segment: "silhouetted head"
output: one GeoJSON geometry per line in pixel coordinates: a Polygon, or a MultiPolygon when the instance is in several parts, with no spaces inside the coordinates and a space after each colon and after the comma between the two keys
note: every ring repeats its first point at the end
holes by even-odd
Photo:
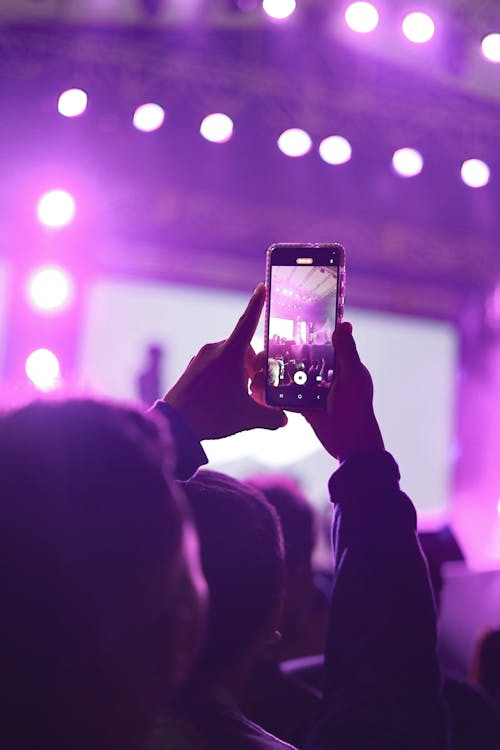
{"type": "Polygon", "coordinates": [[[200,663],[200,670],[205,674],[216,677],[251,651],[259,651],[273,638],[280,615],[284,582],[283,546],[277,514],[256,489],[223,474],[203,470],[184,486],[199,533],[202,564],[210,594],[210,608],[206,640],[200,663]]]}
{"type": "Polygon", "coordinates": [[[500,703],[500,629],[487,631],[478,642],[475,651],[473,669],[473,679],[478,684],[495,700],[500,703]]]}
{"type": "Polygon", "coordinates": [[[279,517],[282,529],[285,548],[286,574],[286,596],[283,610],[281,627],[284,637],[295,634],[300,628],[311,604],[313,582],[312,577],[311,558],[316,538],[315,511],[304,495],[299,485],[288,477],[276,475],[263,475],[248,479],[249,484],[258,489],[275,509],[279,517]]]}
{"type": "Polygon", "coordinates": [[[2,603],[1,632],[3,703],[12,726],[2,720],[0,733],[16,732],[16,748],[39,746],[55,748],[141,747],[159,707],[185,675],[197,646],[201,628],[204,581],[197,563],[197,539],[184,508],[185,500],[172,480],[173,446],[164,427],[132,410],[88,400],[37,403],[0,417],[0,559],[2,603]]]}

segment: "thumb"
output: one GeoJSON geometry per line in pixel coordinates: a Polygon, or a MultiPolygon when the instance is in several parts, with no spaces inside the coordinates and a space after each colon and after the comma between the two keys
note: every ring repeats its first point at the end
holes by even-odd
{"type": "Polygon", "coordinates": [[[352,324],[348,322],[342,322],[335,330],[332,337],[332,341],[340,369],[343,374],[347,374],[354,369],[360,366],[361,362],[352,333],[352,324]]]}
{"type": "Polygon", "coordinates": [[[248,425],[248,429],[259,428],[274,430],[278,429],[286,425],[288,421],[286,414],[280,409],[261,405],[249,397],[247,404],[246,415],[245,421],[248,425]]]}

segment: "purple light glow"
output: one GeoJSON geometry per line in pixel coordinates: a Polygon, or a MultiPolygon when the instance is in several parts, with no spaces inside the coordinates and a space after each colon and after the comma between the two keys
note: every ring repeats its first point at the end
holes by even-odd
{"type": "Polygon", "coordinates": [[[163,125],[165,118],[165,111],[160,105],[153,103],[147,103],[138,107],[135,111],[133,118],[133,123],[135,128],[143,132],[152,132],[159,129],[163,125]]]}
{"type": "Polygon", "coordinates": [[[489,61],[495,63],[500,63],[500,33],[493,33],[484,37],[481,44],[482,52],[485,58],[489,61]]]}
{"type": "Polygon", "coordinates": [[[29,355],[26,361],[25,366],[26,375],[38,390],[45,392],[52,390],[57,386],[60,374],[60,365],[58,360],[54,353],[47,349],[43,348],[34,351],[29,355]]]}
{"type": "Polygon", "coordinates": [[[351,159],[352,151],[349,141],[341,136],[331,136],[324,139],[320,144],[319,149],[319,153],[322,159],[327,163],[333,165],[340,165],[346,163],[351,159]]]}
{"type": "Polygon", "coordinates": [[[225,143],[230,140],[233,134],[234,125],[232,120],[228,115],[221,113],[213,113],[204,118],[200,127],[200,132],[203,137],[209,141],[216,143],[225,143]]]}
{"type": "Polygon", "coordinates": [[[435,30],[435,25],[433,20],[428,14],[421,12],[412,12],[405,17],[402,24],[403,33],[409,41],[418,44],[426,43],[434,36],[435,30]]]}
{"type": "Polygon", "coordinates": [[[296,0],[263,0],[262,5],[264,12],[270,17],[277,20],[282,20],[287,18],[292,15],[296,8],[296,0]]]}
{"type": "Polygon", "coordinates": [[[76,211],[76,207],[74,199],[67,191],[61,190],[52,190],[42,196],[38,203],[37,210],[38,217],[41,223],[48,227],[57,228],[67,225],[73,220],[76,211]]]}
{"type": "Polygon", "coordinates": [[[487,164],[481,160],[477,159],[469,159],[464,161],[461,168],[461,176],[464,183],[468,186],[474,188],[478,188],[486,186],[488,184],[490,177],[490,170],[487,164]]]}
{"type": "Polygon", "coordinates": [[[412,148],[400,148],[393,154],[392,163],[393,168],[397,174],[403,177],[412,177],[421,173],[423,166],[423,157],[418,151],[412,148]]]}
{"type": "Polygon", "coordinates": [[[30,302],[34,307],[47,312],[54,312],[66,306],[70,300],[72,284],[69,275],[61,269],[56,267],[48,267],[35,271],[31,276],[28,283],[28,294],[30,302]]]}
{"type": "Polygon", "coordinates": [[[308,153],[312,146],[312,140],[307,132],[298,128],[293,128],[283,132],[278,139],[277,144],[282,153],[291,157],[299,157],[308,153]]]}
{"type": "Polygon", "coordinates": [[[353,2],[347,9],[345,13],[345,20],[348,26],[354,31],[358,33],[369,33],[375,30],[379,22],[379,14],[376,8],[370,2],[353,2]]]}
{"type": "Polygon", "coordinates": [[[68,89],[60,95],[58,101],[58,112],[62,115],[69,118],[73,117],[77,117],[83,114],[87,108],[88,100],[88,95],[84,90],[76,88],[68,89]]]}

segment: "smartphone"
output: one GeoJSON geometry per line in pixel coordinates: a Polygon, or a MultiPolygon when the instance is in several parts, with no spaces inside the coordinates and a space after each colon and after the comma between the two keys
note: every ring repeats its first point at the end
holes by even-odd
{"type": "Polygon", "coordinates": [[[342,320],[345,290],[345,251],[341,244],[274,244],[267,250],[267,293],[265,331],[265,339],[267,363],[266,376],[266,400],[268,404],[292,411],[299,411],[312,409],[325,410],[328,393],[335,376],[335,359],[331,338],[336,325],[342,320]]]}

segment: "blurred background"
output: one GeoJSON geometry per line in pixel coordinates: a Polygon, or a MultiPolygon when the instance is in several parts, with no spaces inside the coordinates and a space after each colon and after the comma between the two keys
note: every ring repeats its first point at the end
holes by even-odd
{"type": "MultiPolygon", "coordinates": [[[[470,612],[482,582],[500,592],[496,570],[500,564],[500,126],[500,6],[496,0],[375,0],[371,3],[324,0],[0,0],[0,216],[0,353],[1,405],[8,407],[42,394],[85,392],[150,403],[167,389],[202,343],[226,337],[265,270],[265,249],[273,242],[341,241],[347,249],[347,319],[352,320],[361,353],[376,379],[376,404],[388,446],[400,461],[404,486],[416,504],[424,531],[454,533],[475,576],[466,596],[470,612]]],[[[300,418],[293,415],[283,434],[247,434],[205,446],[214,465],[240,476],[277,469],[295,474],[319,509],[327,507],[326,481],[333,468],[300,418]]],[[[500,614],[496,608],[478,618],[498,625],[500,614]]]]}

